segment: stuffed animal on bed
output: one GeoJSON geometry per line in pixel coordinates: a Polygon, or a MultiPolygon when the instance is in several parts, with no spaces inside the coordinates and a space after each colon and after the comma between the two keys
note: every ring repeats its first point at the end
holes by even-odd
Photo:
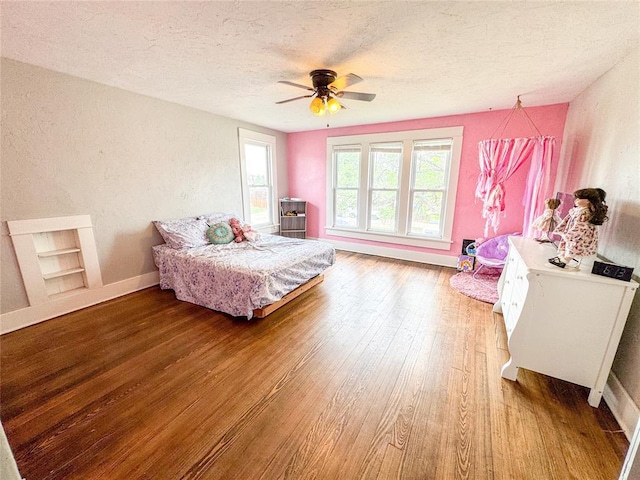
{"type": "Polygon", "coordinates": [[[259,232],[253,230],[251,226],[247,224],[246,224],[244,225],[243,226],[243,233],[245,237],[246,240],[250,242],[254,242],[258,240],[260,236],[259,232]]]}
{"type": "Polygon", "coordinates": [[[230,219],[229,220],[229,224],[231,228],[235,238],[234,239],[235,242],[242,242],[245,238],[241,223],[237,218],[232,218],[230,219]]]}
{"type": "Polygon", "coordinates": [[[229,224],[235,237],[235,242],[241,242],[245,240],[252,242],[259,239],[259,234],[257,231],[253,230],[251,226],[247,224],[243,224],[236,218],[229,219],[229,224]]]}

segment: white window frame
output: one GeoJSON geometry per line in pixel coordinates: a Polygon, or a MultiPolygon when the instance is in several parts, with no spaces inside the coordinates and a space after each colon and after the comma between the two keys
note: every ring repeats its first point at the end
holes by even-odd
{"type": "Polygon", "coordinates": [[[238,131],[240,156],[242,199],[243,214],[245,221],[252,224],[252,226],[258,230],[263,230],[272,229],[277,226],[277,220],[279,220],[279,209],[278,204],[276,140],[275,136],[261,133],[241,128],[238,131]],[[269,196],[271,217],[268,223],[257,224],[251,220],[249,189],[245,152],[245,145],[249,144],[268,147],[269,155],[268,170],[270,195],[269,196]]]}
{"type": "Polygon", "coordinates": [[[452,127],[336,137],[327,137],[327,211],[325,231],[328,235],[396,244],[416,246],[444,250],[449,250],[452,243],[452,234],[463,137],[463,126],[452,127]],[[446,191],[443,201],[444,220],[440,237],[424,237],[408,233],[409,217],[411,209],[408,203],[409,195],[413,145],[413,141],[445,139],[452,140],[451,152],[446,191]],[[401,168],[399,213],[397,233],[372,232],[368,230],[369,190],[369,145],[375,143],[398,142],[403,142],[403,164],[401,168]],[[359,225],[355,228],[339,227],[334,226],[334,188],[335,182],[334,147],[360,144],[362,153],[358,210],[359,225]]]}

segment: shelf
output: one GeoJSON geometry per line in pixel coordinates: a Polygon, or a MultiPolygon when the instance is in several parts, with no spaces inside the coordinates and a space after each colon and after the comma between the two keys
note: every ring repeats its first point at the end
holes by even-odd
{"type": "Polygon", "coordinates": [[[300,199],[289,199],[287,200],[280,200],[280,235],[295,238],[306,238],[306,210],[307,202],[300,199]],[[296,211],[296,215],[285,215],[286,212],[291,212],[296,211]]]}
{"type": "Polygon", "coordinates": [[[49,257],[74,253],[80,252],[82,250],[79,248],[70,248],[66,249],[54,250],[42,252],[38,252],[38,257],[43,258],[49,257]]]}
{"type": "Polygon", "coordinates": [[[54,272],[46,274],[43,274],[42,277],[45,280],[49,280],[55,278],[71,275],[76,273],[80,273],[85,271],[85,269],[81,267],[76,267],[78,268],[73,268],[71,269],[54,272]]]}
{"type": "Polygon", "coordinates": [[[64,292],[59,293],[50,295],[49,298],[51,300],[57,300],[74,295],[76,295],[85,291],[88,290],[87,287],[80,287],[73,289],[64,291],[64,292]]]}

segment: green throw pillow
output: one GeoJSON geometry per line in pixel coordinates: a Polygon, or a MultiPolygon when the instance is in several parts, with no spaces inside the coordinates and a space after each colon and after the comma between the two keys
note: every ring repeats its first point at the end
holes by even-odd
{"type": "Polygon", "coordinates": [[[212,244],[225,244],[229,243],[234,239],[234,235],[232,230],[230,226],[227,222],[219,222],[209,227],[207,231],[207,236],[209,240],[212,244]]]}

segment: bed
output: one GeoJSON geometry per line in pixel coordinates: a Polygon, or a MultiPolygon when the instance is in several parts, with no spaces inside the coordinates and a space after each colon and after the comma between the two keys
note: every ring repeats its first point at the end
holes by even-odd
{"type": "Polygon", "coordinates": [[[212,244],[201,233],[216,222],[228,220],[234,215],[220,213],[166,222],[154,222],[166,243],[152,247],[154,260],[159,270],[161,289],[173,289],[177,299],[189,302],[234,316],[252,317],[264,317],[322,281],[324,271],[335,262],[335,249],[330,244],[315,240],[305,240],[262,234],[258,240],[251,242],[212,244]]]}

